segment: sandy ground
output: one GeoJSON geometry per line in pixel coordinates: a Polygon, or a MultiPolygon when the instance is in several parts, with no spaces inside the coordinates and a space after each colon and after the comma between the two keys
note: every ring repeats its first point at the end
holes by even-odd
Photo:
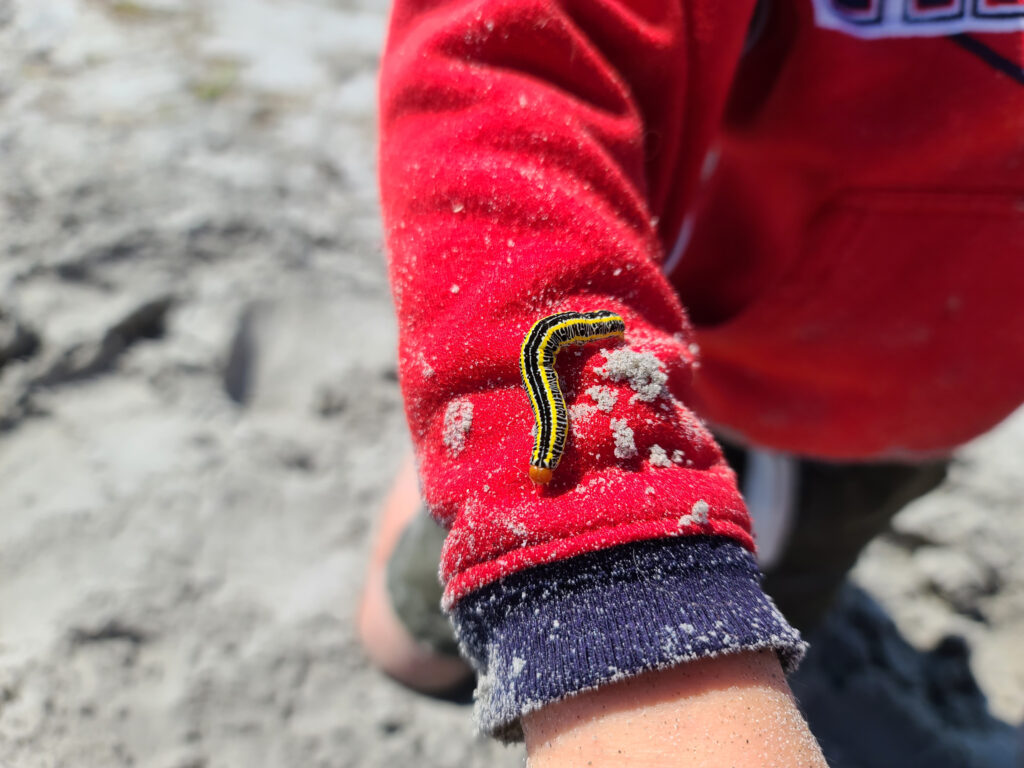
{"type": "MultiPolygon", "coordinates": [[[[0,761],[0,766],[203,768],[246,766],[521,766],[523,752],[474,738],[467,710],[414,697],[369,670],[351,628],[374,513],[406,448],[393,356],[394,328],[381,250],[373,165],[375,68],[385,26],[384,0],[0,0],[0,761]]],[[[902,514],[894,534],[875,544],[858,568],[858,580],[879,602],[851,590],[798,681],[805,706],[838,765],[1013,765],[1013,725],[1024,715],[1023,414],[961,454],[949,483],[902,514]],[[912,735],[920,761],[895,762],[894,732],[912,735]]]]}

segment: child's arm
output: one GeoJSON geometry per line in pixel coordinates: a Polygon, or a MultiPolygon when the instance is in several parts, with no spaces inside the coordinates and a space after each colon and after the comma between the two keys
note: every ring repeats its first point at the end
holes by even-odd
{"type": "Polygon", "coordinates": [[[727,766],[734,768],[824,768],[826,761],[796,706],[774,655],[765,652],[737,654],[699,660],[668,670],[648,673],[558,702],[523,718],[530,768],[568,768],[574,766],[652,768],[727,766]]]}
{"type": "Polygon", "coordinates": [[[426,501],[435,517],[451,527],[441,565],[446,604],[465,652],[481,672],[476,715],[483,730],[502,738],[516,738],[524,713],[568,711],[579,702],[553,703],[595,687],[714,655],[772,649],[788,669],[800,658],[804,645],[760,590],[747,514],[730,471],[710,434],[686,406],[696,353],[682,309],[659,269],[667,242],[673,240],[721,110],[753,2],[684,4],[667,0],[397,0],[381,76],[381,191],[400,335],[400,375],[426,501]],[[554,312],[617,311],[626,321],[625,345],[563,353],[558,365],[575,417],[569,447],[549,486],[540,490],[526,475],[532,444],[530,402],[520,383],[519,346],[532,323],[554,312]]]}

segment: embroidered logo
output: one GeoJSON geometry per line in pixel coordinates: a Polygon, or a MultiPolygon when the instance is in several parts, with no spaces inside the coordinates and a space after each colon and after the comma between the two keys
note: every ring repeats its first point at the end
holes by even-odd
{"type": "Polygon", "coordinates": [[[966,32],[1024,32],[1024,0],[813,0],[816,22],[819,26],[840,31],[862,38],[873,38],[953,35],[966,32]]]}

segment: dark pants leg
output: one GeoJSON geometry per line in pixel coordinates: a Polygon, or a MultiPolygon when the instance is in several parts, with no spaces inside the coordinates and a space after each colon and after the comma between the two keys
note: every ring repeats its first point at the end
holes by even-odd
{"type": "Polygon", "coordinates": [[[449,621],[441,609],[442,588],[438,572],[441,553],[446,531],[432,519],[425,509],[417,514],[402,533],[387,564],[386,575],[387,590],[398,618],[413,637],[437,653],[454,656],[458,655],[458,647],[449,621]]]}
{"type": "MultiPolygon", "coordinates": [[[[764,587],[790,622],[803,632],[813,629],[827,611],[849,571],[868,542],[887,528],[894,515],[912,501],[937,487],[945,478],[948,466],[947,460],[919,464],[887,463],[846,464],[799,460],[797,474],[797,507],[787,543],[780,560],[765,576],[764,587]]],[[[722,443],[727,459],[742,479],[746,463],[745,450],[722,443]]]]}

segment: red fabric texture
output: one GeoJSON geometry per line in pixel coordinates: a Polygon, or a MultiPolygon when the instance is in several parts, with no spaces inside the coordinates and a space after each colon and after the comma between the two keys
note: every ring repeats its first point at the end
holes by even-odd
{"type": "Polygon", "coordinates": [[[479,586],[530,566],[633,540],[696,533],[719,533],[752,548],[748,518],[730,470],[697,414],[762,445],[822,456],[861,458],[946,451],[1005,416],[1024,396],[1024,315],[1015,304],[1024,287],[1024,89],[946,40],[861,41],[812,27],[809,3],[783,7],[739,66],[753,4],[590,0],[397,0],[381,75],[381,193],[399,331],[400,375],[427,505],[451,529],[441,567],[448,605],[479,586]],[[627,323],[626,339],[561,353],[558,371],[576,417],[569,446],[550,486],[537,488],[527,478],[533,420],[518,368],[519,345],[533,322],[556,311],[618,311],[627,323]],[[637,382],[607,376],[606,356],[623,348],[658,366],[665,387],[653,398],[637,392],[637,382]],[[697,217],[692,239],[669,283],[660,270],[686,215],[697,217]],[[608,387],[601,410],[592,387],[608,387]]]}
{"type": "MultiPolygon", "coordinates": [[[[1024,86],[946,37],[865,41],[814,27],[810,2],[777,3],[759,41],[743,60],[717,141],[718,165],[693,205],[696,226],[691,244],[671,278],[695,326],[702,355],[692,405],[705,419],[754,443],[831,459],[908,458],[944,453],[995,425],[1024,399],[1024,86]]],[[[1024,32],[978,35],[974,37],[1020,67],[1024,32]]]]}

